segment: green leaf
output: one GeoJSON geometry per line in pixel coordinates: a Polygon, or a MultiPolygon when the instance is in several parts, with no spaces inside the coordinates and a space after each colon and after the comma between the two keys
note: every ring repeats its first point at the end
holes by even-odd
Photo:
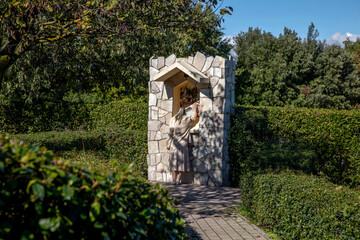
{"type": "Polygon", "coordinates": [[[91,204],[91,208],[93,209],[97,216],[98,215],[100,214],[100,208],[101,206],[99,202],[95,202],[91,204]]]}
{"type": "Polygon", "coordinates": [[[104,228],[105,225],[102,223],[98,221],[94,223],[94,227],[98,229],[100,229],[104,228]]]}
{"type": "Polygon", "coordinates": [[[110,240],[111,239],[108,234],[107,232],[103,232],[101,233],[104,238],[104,240],[110,240]]]}
{"type": "Polygon", "coordinates": [[[118,211],[120,212],[116,212],[116,216],[117,216],[125,220],[127,219],[127,216],[123,213],[125,212],[120,211],[122,212],[118,211]]]}
{"type": "Polygon", "coordinates": [[[4,169],[5,167],[3,162],[0,162],[0,171],[1,173],[5,173],[4,169]]]}
{"type": "Polygon", "coordinates": [[[61,222],[59,217],[54,217],[52,218],[44,218],[39,220],[39,225],[42,229],[47,230],[51,229],[49,230],[52,232],[56,231],[60,226],[60,222],[61,222]]]}
{"type": "Polygon", "coordinates": [[[45,189],[43,185],[39,183],[36,183],[32,185],[32,190],[35,195],[42,201],[44,199],[45,195],[45,189]]]}
{"type": "Polygon", "coordinates": [[[75,190],[73,189],[75,188],[65,185],[62,188],[62,196],[63,196],[65,200],[71,200],[71,199],[74,195],[75,190]]]}
{"type": "Polygon", "coordinates": [[[30,180],[27,186],[26,191],[28,193],[29,193],[30,187],[39,180],[37,179],[34,179],[30,180]]]}

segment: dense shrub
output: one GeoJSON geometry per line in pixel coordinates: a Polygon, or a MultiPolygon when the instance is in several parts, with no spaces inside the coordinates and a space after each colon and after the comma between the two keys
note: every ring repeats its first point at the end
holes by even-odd
{"type": "Polygon", "coordinates": [[[84,130],[102,128],[107,126],[125,129],[140,130],[147,131],[148,108],[146,97],[141,97],[135,100],[129,99],[116,100],[104,103],[90,94],[78,96],[74,94],[68,96],[62,100],[56,101],[45,101],[28,103],[12,101],[7,101],[0,98],[0,132],[7,133],[30,133],[46,131],[77,130],[82,129],[84,130]]]}
{"type": "Polygon", "coordinates": [[[0,143],[0,239],[179,239],[184,238],[184,227],[183,222],[179,217],[178,211],[172,207],[172,203],[166,190],[159,185],[153,186],[140,180],[132,175],[128,169],[123,169],[105,177],[94,171],[88,171],[69,165],[62,160],[56,159],[53,154],[45,149],[26,144],[19,144],[1,136],[0,143]]]}
{"type": "Polygon", "coordinates": [[[269,127],[272,132],[281,139],[295,141],[301,144],[307,144],[317,154],[316,163],[316,168],[330,178],[331,181],[339,183],[343,182],[349,184],[360,184],[360,111],[352,110],[348,111],[344,110],[307,109],[297,108],[267,108],[268,112],[267,116],[269,123],[269,127]]]}
{"type": "Polygon", "coordinates": [[[106,127],[113,127],[125,129],[131,129],[136,130],[147,131],[148,109],[147,98],[143,97],[136,100],[132,100],[128,99],[123,100],[113,101],[103,105],[99,105],[92,109],[90,113],[90,120],[93,129],[106,127]]]}
{"type": "Polygon", "coordinates": [[[281,239],[359,239],[360,233],[360,192],[351,190],[346,187],[339,186],[314,176],[297,175],[286,173],[279,174],[260,174],[256,175],[246,174],[241,176],[240,187],[242,198],[242,204],[244,212],[248,214],[260,225],[271,228],[281,239]]]}
{"type": "Polygon", "coordinates": [[[249,108],[238,107],[234,115],[230,137],[230,155],[232,160],[231,177],[234,182],[238,181],[238,176],[250,171],[260,171],[264,169],[282,169],[287,168],[301,170],[310,173],[323,173],[333,182],[355,185],[360,184],[360,111],[348,111],[293,108],[276,108],[272,107],[264,108],[253,107],[249,108]]]}
{"type": "Polygon", "coordinates": [[[309,173],[316,173],[315,165],[316,154],[312,151],[308,149],[306,145],[302,145],[292,142],[286,142],[282,141],[273,134],[270,128],[270,123],[267,116],[269,110],[261,108],[250,108],[238,107],[235,112],[232,118],[232,125],[229,138],[230,145],[229,150],[231,159],[230,178],[235,187],[239,180],[239,176],[250,172],[262,173],[268,171],[280,171],[286,169],[300,170],[309,173]]]}
{"type": "Polygon", "coordinates": [[[69,129],[77,129],[80,127],[84,127],[88,125],[89,113],[93,106],[92,104],[85,104],[82,102],[78,102],[58,101],[60,102],[45,101],[37,103],[31,103],[0,101],[0,132],[7,133],[21,133],[45,131],[69,129]]]}
{"type": "Polygon", "coordinates": [[[95,131],[57,131],[43,132],[24,134],[19,134],[13,135],[13,138],[19,139],[25,142],[29,142],[36,145],[40,146],[44,146],[53,151],[57,153],[63,151],[67,151],[75,149],[78,150],[105,150],[105,140],[101,131],[95,131]]]}
{"type": "Polygon", "coordinates": [[[96,151],[107,158],[114,158],[121,163],[132,163],[136,172],[142,176],[146,176],[147,172],[146,158],[147,150],[147,131],[126,130],[115,128],[114,129],[107,128],[88,131],[81,131],[45,132],[29,134],[17,134],[12,137],[41,146],[45,146],[49,149],[60,155],[65,151],[75,150],[82,151],[96,151]]]}

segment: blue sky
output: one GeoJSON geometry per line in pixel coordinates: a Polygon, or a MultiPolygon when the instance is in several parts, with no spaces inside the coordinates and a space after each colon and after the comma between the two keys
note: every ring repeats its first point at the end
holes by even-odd
{"type": "Polygon", "coordinates": [[[333,42],[345,40],[347,36],[354,40],[360,36],[360,0],[291,0],[248,0],[244,1],[240,0],[222,0],[223,4],[222,7],[227,6],[231,6],[234,8],[233,15],[224,17],[225,21],[222,25],[225,29],[225,36],[237,36],[241,31],[246,32],[250,26],[255,28],[256,27],[271,33],[276,36],[283,32],[285,26],[297,32],[301,38],[306,38],[308,27],[313,21],[320,34],[318,39],[333,42]]]}

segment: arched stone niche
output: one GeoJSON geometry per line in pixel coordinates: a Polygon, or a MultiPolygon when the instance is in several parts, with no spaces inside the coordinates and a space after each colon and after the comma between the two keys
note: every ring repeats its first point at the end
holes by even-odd
{"type": "MultiPolygon", "coordinates": [[[[150,181],[165,182],[172,182],[172,175],[168,170],[169,152],[166,147],[166,142],[168,135],[170,118],[175,115],[180,107],[181,94],[187,91],[195,95],[197,90],[200,104],[200,116],[196,125],[191,129],[192,145],[190,149],[190,155],[193,171],[184,175],[181,181],[202,185],[217,186],[228,185],[229,162],[227,137],[230,129],[230,114],[235,104],[235,91],[234,87],[235,73],[235,63],[232,59],[228,60],[218,56],[214,57],[208,57],[198,52],[194,57],[178,58],[174,55],[167,57],[151,57],[150,62],[149,101],[148,142],[148,177],[150,181]]],[[[193,101],[193,95],[189,101],[193,101]]]]}

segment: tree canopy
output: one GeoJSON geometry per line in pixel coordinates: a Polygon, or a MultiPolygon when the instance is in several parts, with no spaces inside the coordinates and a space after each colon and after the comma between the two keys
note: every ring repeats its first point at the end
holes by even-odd
{"type": "Polygon", "coordinates": [[[147,93],[148,71],[148,61],[151,56],[167,56],[173,53],[180,57],[187,56],[199,51],[209,55],[227,56],[231,48],[229,42],[222,39],[222,14],[231,14],[232,7],[222,7],[220,0],[171,0],[167,1],[157,0],[78,0],[71,1],[59,0],[12,0],[0,2],[0,121],[14,131],[28,131],[51,130],[51,124],[38,124],[39,128],[33,129],[33,124],[25,119],[33,118],[40,123],[47,119],[53,119],[51,115],[55,114],[57,119],[68,119],[68,113],[81,108],[86,116],[85,103],[99,103],[117,98],[129,97],[136,98],[147,93]]]}
{"type": "Polygon", "coordinates": [[[235,39],[235,51],[238,56],[236,78],[237,102],[244,104],[270,106],[289,106],[306,107],[349,109],[360,103],[360,78],[356,70],[351,53],[340,46],[330,45],[317,40],[318,32],[313,24],[310,24],[307,39],[301,39],[296,32],[285,27],[283,33],[276,37],[271,34],[256,28],[249,28],[248,32],[241,32],[235,39]]]}
{"type": "MultiPolygon", "coordinates": [[[[215,24],[220,25],[220,18],[210,23],[202,20],[209,12],[213,13],[218,4],[217,0],[187,0],[183,1],[173,0],[168,1],[154,0],[82,0],[67,1],[63,0],[13,0],[11,1],[1,1],[0,6],[1,39],[0,46],[0,78],[1,82],[6,71],[20,57],[26,52],[39,47],[39,44],[57,44],[64,40],[71,41],[78,40],[79,37],[95,39],[99,41],[113,37],[122,38],[129,36],[138,36],[140,32],[144,36],[150,35],[155,32],[164,37],[170,32],[180,32],[185,35],[190,35],[193,30],[203,32],[214,28],[215,24]],[[200,4],[204,10],[200,13],[196,6],[200,4]]],[[[221,9],[222,14],[230,14],[231,7],[221,9]]]]}

